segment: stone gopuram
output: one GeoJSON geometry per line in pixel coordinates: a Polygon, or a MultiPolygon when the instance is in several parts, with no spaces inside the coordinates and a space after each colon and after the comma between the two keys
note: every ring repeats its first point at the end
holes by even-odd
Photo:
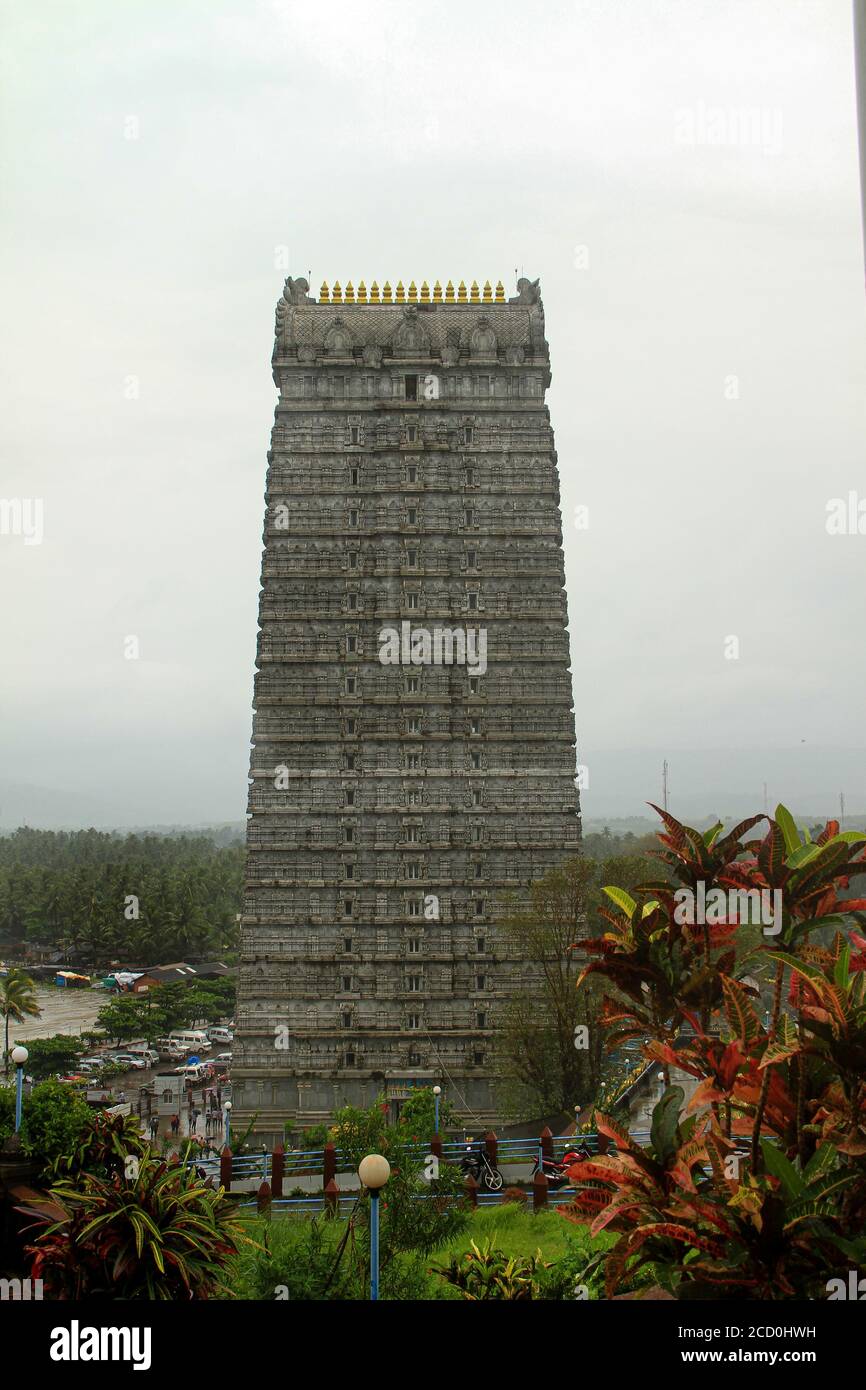
{"type": "Polygon", "coordinates": [[[414,1086],[439,1084],[449,1102],[472,1128],[497,1124],[495,1034],[502,1008],[527,966],[508,949],[500,925],[505,899],[524,906],[530,883],[574,851],[580,835],[575,773],[575,740],[556,452],[545,396],[551,372],[538,282],[520,279],[513,298],[498,286],[323,285],[317,301],[305,279],[289,279],[277,307],[273,373],[279,393],[269,455],[250,782],[244,915],[233,1067],[235,1129],[257,1115],[256,1134],[273,1140],[327,1120],[340,1104],[370,1105],[383,1092],[395,1112],[414,1086]]]}

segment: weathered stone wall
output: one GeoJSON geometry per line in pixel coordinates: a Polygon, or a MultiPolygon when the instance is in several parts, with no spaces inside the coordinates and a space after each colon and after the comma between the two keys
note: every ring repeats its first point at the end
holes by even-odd
{"type": "Polygon", "coordinates": [[[399,1099],[411,1083],[441,1083],[451,1103],[474,1125],[497,1121],[490,1053],[498,1013],[522,964],[507,953],[498,924],[506,894],[525,902],[529,883],[574,850],[579,834],[572,703],[556,456],[544,393],[550,379],[542,306],[535,286],[521,281],[516,302],[324,305],[309,299],[304,281],[288,281],[278,312],[273,368],[279,391],[269,462],[253,735],[243,947],[233,1065],[236,1122],[259,1112],[258,1130],[269,1135],[325,1119],[340,1103],[370,1104],[381,1090],[399,1099]],[[445,629],[486,633],[486,660],[468,664],[381,664],[382,630],[445,629]]]}

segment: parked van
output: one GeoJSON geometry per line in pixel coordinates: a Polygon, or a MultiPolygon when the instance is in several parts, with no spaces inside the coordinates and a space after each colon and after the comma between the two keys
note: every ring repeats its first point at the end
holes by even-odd
{"type": "Polygon", "coordinates": [[[232,1043],[234,1034],[231,1029],[226,1027],[213,1027],[208,1030],[208,1035],[211,1042],[224,1043],[232,1043]]]}
{"type": "Polygon", "coordinates": [[[205,1064],[199,1063],[198,1064],[180,1065],[174,1069],[176,1074],[185,1080],[202,1081],[208,1074],[210,1069],[205,1064]]]}
{"type": "Polygon", "coordinates": [[[128,1048],[128,1052],[134,1056],[140,1056],[147,1064],[150,1067],[156,1066],[160,1060],[158,1052],[145,1045],[131,1044],[128,1048]]]}
{"type": "Polygon", "coordinates": [[[202,1052],[210,1050],[211,1044],[205,1032],[198,1030],[177,1030],[169,1033],[169,1041],[178,1044],[181,1049],[191,1052],[202,1052]]]}

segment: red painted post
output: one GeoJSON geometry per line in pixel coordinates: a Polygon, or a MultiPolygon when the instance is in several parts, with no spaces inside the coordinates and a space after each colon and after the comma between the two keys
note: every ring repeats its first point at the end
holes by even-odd
{"type": "Polygon", "coordinates": [[[541,1133],[540,1138],[541,1149],[543,1157],[548,1159],[552,1159],[554,1155],[553,1150],[553,1136],[550,1129],[547,1125],[541,1133]]]}
{"type": "Polygon", "coordinates": [[[335,1179],[333,1177],[324,1188],[324,1203],[325,1213],[332,1217],[338,1216],[339,1210],[339,1189],[335,1179]]]}
{"type": "Polygon", "coordinates": [[[441,1165],[442,1159],[442,1140],[440,1136],[436,1134],[430,1142],[430,1152],[439,1160],[441,1165]]]}
{"type": "Polygon", "coordinates": [[[485,1136],[485,1148],[487,1156],[492,1166],[497,1167],[498,1141],[496,1134],[491,1131],[485,1136]]]}
{"type": "Polygon", "coordinates": [[[539,1170],[536,1173],[533,1179],[533,1210],[538,1211],[546,1207],[548,1194],[548,1180],[545,1174],[539,1170]]]}
{"type": "Polygon", "coordinates": [[[328,1183],[336,1178],[336,1149],[334,1143],[330,1142],[325,1144],[324,1148],[323,1163],[323,1187],[327,1190],[328,1183]]]}
{"type": "Polygon", "coordinates": [[[258,1189],[257,1198],[257,1208],[258,1214],[266,1217],[270,1217],[271,1211],[271,1197],[272,1197],[270,1185],[264,1180],[258,1189]]]}
{"type": "Polygon", "coordinates": [[[226,1145],[222,1150],[220,1156],[220,1185],[227,1191],[231,1191],[232,1169],[232,1150],[226,1145]]]}
{"type": "Polygon", "coordinates": [[[472,1175],[468,1174],[465,1179],[464,1186],[466,1197],[470,1204],[473,1208],[477,1207],[478,1201],[478,1183],[472,1175]]]}
{"type": "Polygon", "coordinates": [[[273,1151],[272,1156],[272,1194],[275,1199],[283,1199],[283,1182],[285,1167],[285,1161],[284,1148],[282,1144],[278,1144],[273,1151]]]}

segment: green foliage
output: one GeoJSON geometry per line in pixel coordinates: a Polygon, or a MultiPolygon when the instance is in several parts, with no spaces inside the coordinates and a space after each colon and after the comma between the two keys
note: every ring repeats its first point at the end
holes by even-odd
{"type": "Polygon", "coordinates": [[[80,1060],[86,1051],[85,1045],[78,1036],[58,1034],[50,1038],[28,1040],[26,1045],[28,1053],[27,1072],[37,1081],[75,1071],[80,1060]]]}
{"type": "Polygon", "coordinates": [[[541,1267],[541,1251],[530,1257],[509,1256],[488,1240],[480,1247],[472,1240],[469,1251],[460,1257],[452,1257],[447,1265],[434,1265],[433,1269],[445,1282],[460,1290],[463,1299],[473,1301],[489,1299],[523,1301],[539,1297],[538,1275],[541,1267]]]}
{"type": "MultiPolygon", "coordinates": [[[[435,1134],[435,1098],[431,1087],[415,1088],[404,1103],[400,1111],[399,1130],[411,1140],[423,1143],[428,1142],[435,1134]]],[[[442,1094],[439,1099],[439,1123],[440,1133],[456,1124],[457,1118],[453,1107],[442,1094]]]]}
{"type": "Polygon", "coordinates": [[[3,1019],[4,1029],[4,1071],[7,1076],[10,1070],[9,1051],[9,1031],[11,1022],[21,1022],[27,1017],[37,1017],[41,1011],[36,1000],[34,982],[25,972],[17,968],[13,968],[0,978],[0,1015],[3,1019]]]}
{"type": "MultiPolygon", "coordinates": [[[[329,1140],[330,1130],[328,1124],[319,1124],[302,1130],[299,1140],[298,1147],[305,1150],[321,1150],[329,1140]]],[[[288,1138],[289,1125],[286,1125],[286,1137],[288,1138]]]]}
{"type": "Polygon", "coordinates": [[[167,1300],[211,1298],[225,1292],[224,1267],[247,1238],[235,1209],[223,1192],[201,1185],[190,1170],[143,1155],[133,1176],[104,1177],[85,1171],[74,1181],[54,1183],[49,1190],[50,1198],[64,1213],[57,1221],[37,1210],[30,1213],[45,1229],[26,1250],[32,1261],[30,1277],[43,1279],[46,1297],[68,1299],[167,1300]]]}
{"type": "MultiPolygon", "coordinates": [[[[56,1160],[73,1151],[81,1141],[90,1124],[92,1112],[73,1087],[57,1081],[47,1080],[34,1086],[30,1094],[23,1097],[20,1137],[25,1154],[41,1161],[44,1170],[48,1170],[56,1160]]],[[[14,1131],[14,1088],[0,1088],[0,1143],[14,1131]]]]}
{"type": "Polygon", "coordinates": [[[88,1171],[103,1175],[124,1174],[128,1157],[142,1157],[148,1150],[148,1145],[140,1132],[137,1118],[133,1115],[109,1114],[103,1111],[89,1111],[89,1122],[81,1131],[74,1146],[56,1158],[51,1166],[51,1179],[60,1180],[82,1171],[88,1171]]]}
{"type": "Polygon", "coordinates": [[[200,1022],[213,1023],[234,1011],[236,987],[233,980],[224,979],[190,984],[175,982],[155,986],[143,995],[123,994],[109,1000],[98,1011],[97,1023],[107,1036],[120,1042],[130,1039],[144,1037],[150,1042],[171,1032],[200,1022]]]}
{"type": "Polygon", "coordinates": [[[530,909],[505,917],[504,931],[517,956],[534,964],[521,985],[513,989],[507,1005],[503,1025],[495,1046],[500,1073],[506,1078],[506,1090],[515,1113],[531,1116],[572,1113],[575,1103],[585,1106],[596,1094],[603,1075],[602,1036],[596,1025],[599,1000],[590,988],[579,994],[575,986],[580,972],[580,958],[574,948],[586,934],[586,922],[601,902],[602,886],[613,875],[630,884],[648,876],[650,861],[640,853],[612,856],[608,843],[604,859],[595,860],[582,855],[570,859],[531,885],[530,909]],[[575,1047],[575,1030],[582,1025],[589,1045],[585,1048],[575,1047]]]}
{"type": "Polygon", "coordinates": [[[654,1109],[650,1147],[642,1148],[608,1115],[597,1115],[598,1131],[614,1141],[617,1151],[571,1167],[576,1196],[564,1216],[619,1236],[604,1265],[609,1297],[633,1274],[651,1267],[657,1280],[678,1298],[799,1299],[825,1297],[828,1280],[866,1262],[866,970],[866,938],[853,928],[863,922],[866,900],[842,896],[866,866],[866,832],[839,832],[838,822],[829,822],[814,840],[799,833],[791,814],[781,805],[773,817],[753,816],[722,836],[720,824],[701,834],[662,811],[661,858],[669,877],[626,892],[609,889],[605,934],[582,944],[594,958],[580,977],[602,979],[607,987],[604,1016],[614,1045],[625,1037],[643,1037],[644,1057],[692,1075],[699,1082],[686,1107],[682,1087],[669,1087],[654,1109]],[[764,1024],[753,1001],[759,993],[750,979],[773,971],[772,1002],[764,1024]],[[775,895],[772,932],[762,935],[753,921],[753,904],[771,892],[775,895]],[[751,1128],[750,1160],[734,1150],[733,1117],[751,1128]],[[744,836],[764,818],[769,826],[763,838],[745,842],[744,836]],[[705,915],[694,912],[699,887],[708,906],[705,915]]]}
{"type": "MultiPolygon", "coordinates": [[[[239,1297],[260,1300],[299,1301],[359,1301],[368,1297],[368,1256],[369,1234],[350,1223],[345,1224],[320,1217],[315,1219],[293,1218],[277,1221],[255,1231],[259,1248],[242,1251],[232,1270],[231,1287],[239,1297]]],[[[424,1298],[427,1292],[427,1277],[422,1257],[410,1254],[381,1267],[380,1299],[406,1301],[424,1298]]]]}
{"type": "Polygon", "coordinates": [[[0,934],[10,939],[55,944],[62,949],[79,950],[95,961],[118,959],[174,960],[193,955],[221,955],[238,942],[236,915],[241,910],[244,849],[240,844],[220,847],[207,837],[109,834],[91,830],[77,832],[21,830],[0,838],[0,934]],[[132,893],[138,897],[141,911],[137,920],[124,917],[125,898],[132,893]]]}
{"type": "MultiPolygon", "coordinates": [[[[576,1282],[593,1255],[613,1247],[616,1238],[605,1233],[592,1237],[586,1229],[569,1225],[552,1209],[534,1213],[514,1204],[482,1207],[469,1213],[467,1223],[437,1244],[425,1257],[416,1251],[398,1252],[381,1271],[380,1297],[384,1299],[435,1300],[460,1300],[461,1292],[430,1269],[431,1256],[441,1265],[470,1253],[472,1240],[479,1246],[488,1241],[507,1254],[527,1261],[542,1251],[542,1265],[537,1269],[538,1299],[574,1299],[576,1282]]],[[[362,1299],[368,1296],[367,1252],[369,1235],[364,1226],[355,1222],[349,1232],[345,1222],[317,1218],[318,1231],[309,1233],[310,1218],[296,1215],[255,1220],[249,1231],[258,1248],[242,1250],[229,1271],[228,1282],[239,1299],[268,1299],[279,1297],[295,1299],[362,1299]],[[324,1288],[333,1269],[333,1280],[324,1288]]],[[[588,1279],[590,1298],[603,1297],[603,1269],[588,1279]]],[[[291,1195],[309,1195],[299,1190],[291,1195]]]]}

